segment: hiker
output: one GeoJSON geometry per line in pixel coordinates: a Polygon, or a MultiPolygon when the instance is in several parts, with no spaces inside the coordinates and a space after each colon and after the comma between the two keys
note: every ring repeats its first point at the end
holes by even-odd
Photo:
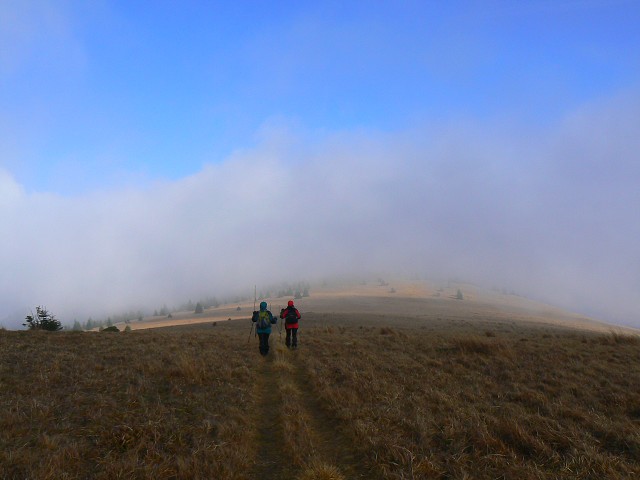
{"type": "Polygon", "coordinates": [[[285,320],[286,338],[285,343],[288,348],[297,349],[297,333],[299,326],[299,321],[301,317],[299,311],[295,308],[293,300],[289,300],[287,308],[281,310],[280,317],[285,320]]]}
{"type": "Polygon", "coordinates": [[[269,350],[269,337],[271,333],[271,325],[276,324],[277,320],[267,308],[267,303],[263,301],[259,304],[260,310],[258,311],[253,311],[252,322],[256,323],[256,332],[260,340],[259,349],[261,355],[266,356],[269,350]]]}

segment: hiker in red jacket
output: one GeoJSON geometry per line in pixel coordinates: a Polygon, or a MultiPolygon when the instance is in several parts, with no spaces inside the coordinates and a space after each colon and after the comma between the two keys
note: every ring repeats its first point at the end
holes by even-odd
{"type": "Polygon", "coordinates": [[[280,318],[285,319],[286,339],[286,347],[296,349],[297,347],[297,333],[301,316],[299,312],[294,306],[294,302],[290,300],[286,309],[281,309],[280,318]]]}

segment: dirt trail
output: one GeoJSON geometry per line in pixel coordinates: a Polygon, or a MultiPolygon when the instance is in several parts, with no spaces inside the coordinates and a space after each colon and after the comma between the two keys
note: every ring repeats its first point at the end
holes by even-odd
{"type": "Polygon", "coordinates": [[[276,337],[272,339],[270,354],[265,358],[257,358],[255,366],[259,372],[254,392],[257,403],[255,418],[257,429],[256,446],[254,467],[251,478],[263,480],[292,480],[298,478],[310,479],[319,478],[334,480],[357,479],[361,478],[374,479],[364,466],[363,457],[357,453],[348,437],[341,432],[340,425],[323,410],[321,402],[314,393],[305,365],[305,356],[309,353],[299,350],[287,350],[276,337]]]}
{"type": "Polygon", "coordinates": [[[257,436],[257,446],[256,451],[251,453],[255,458],[255,465],[253,474],[251,478],[263,480],[277,480],[294,478],[292,473],[288,467],[289,463],[282,455],[283,433],[281,414],[279,408],[281,400],[277,385],[277,376],[273,364],[274,355],[270,353],[266,358],[257,358],[256,367],[259,371],[256,387],[256,397],[258,402],[256,414],[257,436]]]}
{"type": "Polygon", "coordinates": [[[301,350],[284,351],[283,359],[292,365],[291,376],[300,393],[299,400],[303,406],[313,451],[310,452],[311,464],[321,464],[335,467],[345,479],[365,478],[370,479],[377,478],[364,467],[364,460],[360,454],[356,453],[352,443],[341,430],[339,423],[328,415],[322,407],[321,401],[315,394],[308,374],[305,368],[305,357],[308,353],[301,350]]]}

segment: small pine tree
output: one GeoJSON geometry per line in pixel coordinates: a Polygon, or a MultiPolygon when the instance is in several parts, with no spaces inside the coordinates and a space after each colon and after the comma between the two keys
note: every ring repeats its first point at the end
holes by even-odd
{"type": "Polygon", "coordinates": [[[459,290],[458,288],[457,293],[455,298],[459,300],[463,300],[463,295],[460,289],[459,290]]]}
{"type": "Polygon", "coordinates": [[[203,308],[200,302],[198,302],[195,307],[195,314],[202,314],[203,312],[203,308]]]}
{"type": "Polygon", "coordinates": [[[37,306],[35,315],[32,314],[25,317],[26,321],[23,325],[28,327],[28,329],[33,330],[60,331],[63,327],[59,321],[43,307],[37,306]]]}

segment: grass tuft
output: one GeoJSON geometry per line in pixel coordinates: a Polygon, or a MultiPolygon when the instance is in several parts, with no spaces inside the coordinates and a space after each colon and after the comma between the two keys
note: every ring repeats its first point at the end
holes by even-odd
{"type": "Polygon", "coordinates": [[[345,480],[345,478],[337,468],[332,465],[330,465],[323,463],[315,463],[306,468],[298,478],[298,480],[345,480]]]}

